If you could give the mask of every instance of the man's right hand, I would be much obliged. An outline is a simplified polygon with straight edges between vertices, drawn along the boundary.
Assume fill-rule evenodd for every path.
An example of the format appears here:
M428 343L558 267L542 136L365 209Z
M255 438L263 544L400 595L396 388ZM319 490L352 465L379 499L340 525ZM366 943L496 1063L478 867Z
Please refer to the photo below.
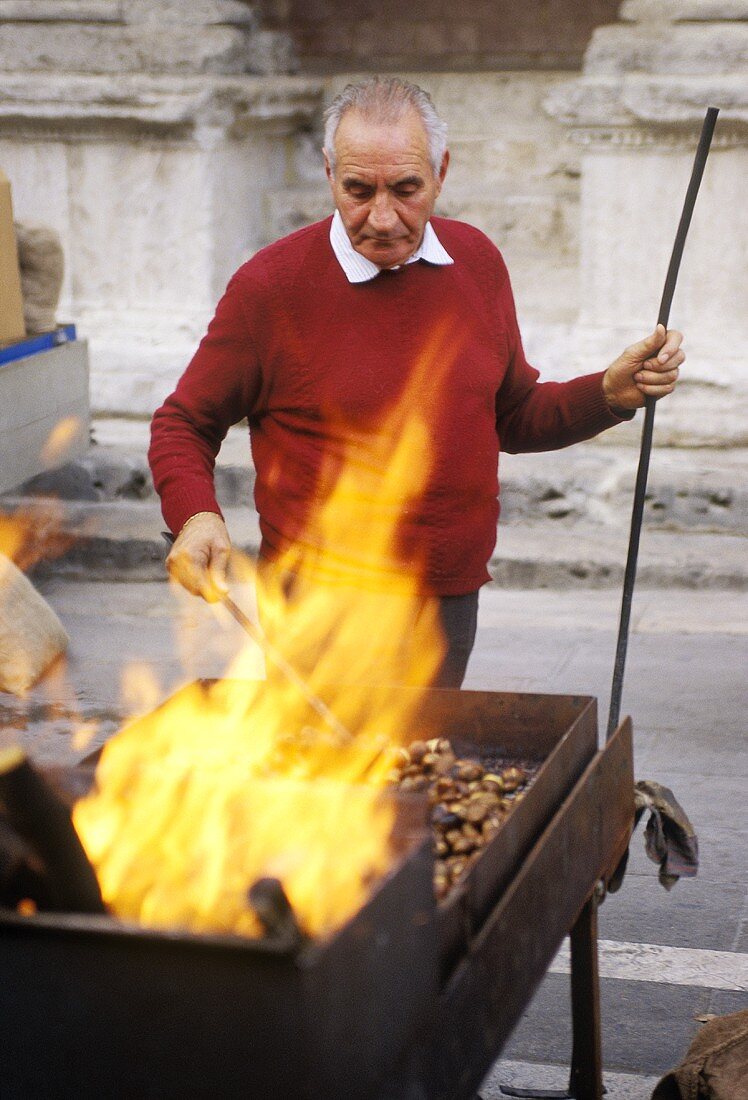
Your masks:
M183 526L166 560L166 565L171 577L194 595L202 596L207 602L219 602L228 592L226 575L231 545L230 539L225 523L218 514L211 512L201 512L191 517Z

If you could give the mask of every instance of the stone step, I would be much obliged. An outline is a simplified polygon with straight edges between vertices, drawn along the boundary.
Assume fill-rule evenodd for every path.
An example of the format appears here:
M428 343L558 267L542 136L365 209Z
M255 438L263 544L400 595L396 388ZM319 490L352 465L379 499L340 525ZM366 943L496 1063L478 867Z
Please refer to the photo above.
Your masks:
M495 581L506 586L549 587L620 587L627 549L632 499L639 449L595 441L559 452L528 455L501 455L502 512L497 547L490 568ZM0 499L0 513L10 513L45 496L58 497L63 526L75 540L65 556L38 569L83 577L127 577L162 578L165 546L160 533L164 525L147 464L148 426L146 421L98 418L93 425L95 442L81 458L59 470L49 472ZM655 449L652 455L637 583L652 587L747 589L748 585L748 477L747 449ZM216 462L216 488L235 544L254 555L259 547L259 526L251 502L254 475L245 424L231 428Z
M503 526L546 519L561 529L583 521L623 534L628 528L638 460L638 448L595 441L559 452L524 455L502 455L500 471ZM651 457L645 513L645 527L673 531L748 534L748 452L745 448L717 449L655 448ZM97 442L82 457L62 468L42 475L16 490L8 500L26 496L50 495L63 500L97 502L153 502L156 498L147 462L148 426L144 421L96 420L92 435ZM245 425L230 430L217 460L215 478L219 502L229 509L251 503L254 477Z
M621 586L628 540L626 531L583 521L566 526L547 520L515 524L500 524L497 545L489 567L494 582L504 587L535 588L608 588ZM34 576L62 576L92 580L163 580L166 548L161 532L165 528L157 501L77 502L60 502L62 531L72 539L72 546L57 559L38 563ZM646 588L748 590L748 559L745 536L708 532L677 532L650 529L642 535L637 583ZM247 507L230 507L223 510L235 547L255 557L261 540L256 512ZM6 498L4 508L11 511L20 501Z

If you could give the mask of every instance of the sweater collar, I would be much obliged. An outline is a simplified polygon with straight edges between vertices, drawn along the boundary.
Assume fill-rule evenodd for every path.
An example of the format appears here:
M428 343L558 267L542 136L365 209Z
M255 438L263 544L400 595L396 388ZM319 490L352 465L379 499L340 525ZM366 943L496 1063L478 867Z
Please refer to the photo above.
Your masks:
M330 227L330 242L336 257L350 283L360 283L370 281L380 273L380 268L353 248L342 221L339 211L335 210ZM447 265L455 262L442 245L430 221L426 225L422 241L418 249L405 263L408 264L423 260L428 263L438 265Z

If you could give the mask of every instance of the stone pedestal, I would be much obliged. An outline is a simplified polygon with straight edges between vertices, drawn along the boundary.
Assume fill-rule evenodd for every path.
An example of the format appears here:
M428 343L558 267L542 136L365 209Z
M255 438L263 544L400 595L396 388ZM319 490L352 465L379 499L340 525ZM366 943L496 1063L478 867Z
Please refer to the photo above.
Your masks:
M678 398L663 403L658 413L659 442L748 445L748 377L744 363L748 340L748 203L744 200L748 173L748 0L630 0L621 7L621 23L597 29L588 48L581 78L555 90L546 103L549 112L568 126L570 137L582 150L580 233L581 303L580 320L581 366L592 368L654 325L670 256L706 108L713 104L721 109L684 256L669 322L686 333L688 358Z
M75 321L91 345L91 403L95 410L148 416L171 388L192 354L232 271L269 239L265 208L269 194L284 181L294 135L307 128L320 109L319 82L287 75L292 63L284 38L261 31L252 5L233 0L167 0L159 5L141 0L4 0L0 13L0 164L12 181L16 218L50 224L61 233L66 257L66 276L58 317Z

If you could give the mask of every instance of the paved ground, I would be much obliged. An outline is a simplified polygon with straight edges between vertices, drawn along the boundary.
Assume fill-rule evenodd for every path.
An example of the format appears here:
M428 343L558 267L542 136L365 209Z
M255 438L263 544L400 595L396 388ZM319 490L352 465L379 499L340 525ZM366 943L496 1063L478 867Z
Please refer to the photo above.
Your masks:
M723 1013L748 1006L748 877L745 839L748 834L748 743L745 720L748 655L748 596L736 592L640 591L635 600L624 705L635 721L637 777L656 779L672 787L696 825L701 841L702 869L696 880L682 880L669 895L657 884L655 867L645 857L640 833L635 836L631 868L621 893L607 899L600 912L605 1064L610 1100L645 1100L657 1076L679 1061L705 1012ZM94 744L115 730L124 707L119 701L122 669L133 659L146 660L157 678L156 696L197 675L220 675L243 639L232 621L161 583L91 583L51 577L40 586L65 623L73 640L66 677L41 684L23 704L0 695L0 722L15 726L40 760L67 761L80 755L69 739L74 713L98 723ZM465 686L504 690L596 694L604 726L619 598L615 590L525 591L484 589L477 644ZM482 1092L486 1100L498 1098L500 1082L546 1086L563 1082L570 1044L567 964L562 954L551 970ZM186 672L176 655L179 650L187 661Z

